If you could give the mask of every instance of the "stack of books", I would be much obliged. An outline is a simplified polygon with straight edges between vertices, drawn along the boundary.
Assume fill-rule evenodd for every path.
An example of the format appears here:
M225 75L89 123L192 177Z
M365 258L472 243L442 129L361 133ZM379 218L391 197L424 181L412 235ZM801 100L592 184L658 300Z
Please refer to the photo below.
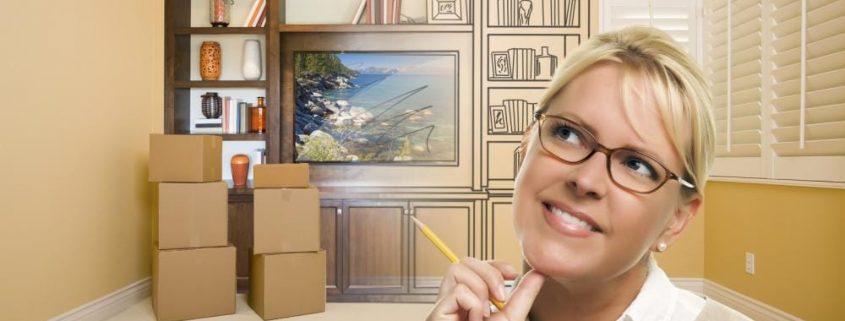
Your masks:
M222 97L223 105L223 111L220 118L212 119L197 119L192 122L191 131L192 134L241 134L249 132L249 103L241 101L240 99L233 99L230 97L226 96Z
M355 24L399 24L401 15L401 0L361 0L361 3L352 23Z

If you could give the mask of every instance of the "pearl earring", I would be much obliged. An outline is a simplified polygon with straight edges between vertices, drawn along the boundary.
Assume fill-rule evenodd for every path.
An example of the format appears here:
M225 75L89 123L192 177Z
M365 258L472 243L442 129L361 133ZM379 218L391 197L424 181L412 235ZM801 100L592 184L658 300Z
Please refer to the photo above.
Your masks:
M667 250L668 246L665 242L660 242L658 245L658 249L657 247L658 252L665 252Z

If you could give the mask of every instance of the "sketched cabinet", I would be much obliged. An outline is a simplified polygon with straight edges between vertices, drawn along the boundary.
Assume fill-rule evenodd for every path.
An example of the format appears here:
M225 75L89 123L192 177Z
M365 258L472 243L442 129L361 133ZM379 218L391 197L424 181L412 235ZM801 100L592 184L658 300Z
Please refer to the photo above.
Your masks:
M343 294L391 294L406 293L408 287L407 277L408 273L407 258L408 231L407 202L395 201L343 201L343 232L342 241L343 255L341 284Z
M396 200L328 200L321 200L321 245L327 252L326 282L327 300L335 302L433 302L442 278L451 263L415 227L409 216L413 215L428 224L459 257L472 256L477 252L475 239L476 224L475 210L477 201L418 201Z
M340 253L341 244L342 206L342 202L338 200L322 200L320 212L320 226L321 236L320 238L321 248L326 251L326 291L327 295L340 294L340 287L339 280L341 280L340 271L338 265L341 261Z
M475 201L414 201L410 202L411 214L431 228L454 253L458 257L475 256L475 230ZM410 289L410 293L433 294L437 293L442 279L451 263L410 221L411 228L410 239Z

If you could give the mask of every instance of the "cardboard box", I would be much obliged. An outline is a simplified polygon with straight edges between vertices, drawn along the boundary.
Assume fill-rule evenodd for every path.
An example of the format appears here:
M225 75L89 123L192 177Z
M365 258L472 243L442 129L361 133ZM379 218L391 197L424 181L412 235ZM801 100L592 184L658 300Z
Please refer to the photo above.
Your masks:
M236 250L232 245L223 247L170 250L153 249L153 267L152 298L155 315L158 321L173 321L231 314L235 313L236 289L236 279L235 270Z
M221 136L205 135L174 135L150 134L149 165L149 182L201 182L220 181L222 173L222 140Z
M314 252L320 250L320 215L319 192L314 186L307 188L261 189L254 189L254 237L253 248L254 254L300 252Z
M304 163L300 164L262 164L254 166L253 185L254 188L305 188L309 187L309 164Z
M166 249L226 246L228 242L228 191L226 182L219 181L207 183L159 183L159 202L154 229L154 243L156 240L160 249Z
M249 304L257 314L265 320L321 312L325 312L326 292L325 288L326 262L326 250L314 252L270 254L252 255L251 260L250 289L248 300Z

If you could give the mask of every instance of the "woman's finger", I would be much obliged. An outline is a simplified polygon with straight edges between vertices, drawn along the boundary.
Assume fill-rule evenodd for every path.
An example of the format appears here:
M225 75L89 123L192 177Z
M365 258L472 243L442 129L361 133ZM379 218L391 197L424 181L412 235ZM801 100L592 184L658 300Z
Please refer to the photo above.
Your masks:
M474 258L467 257L462 259L461 258L461 263L467 266L477 275L482 279L486 286L488 293L492 294L497 300L502 301L507 300L503 275L501 271L494 266L486 262L483 262Z
M463 284L459 283L448 293L443 298L439 299L426 321L483 321L486 304L475 295L475 293Z
M496 260L498 261L488 261L488 263L500 271L506 280L511 280L515 279L519 275L517 270L510 264L506 262Z
M488 300L490 291L486 282L479 276L475 270L462 261L463 262L453 264L450 267L448 272L442 283L438 297L442 297L446 294L453 291L453 288L459 285L463 285L473 292L482 302L486 302Z
M526 319L536 297L545 282L546 276L538 272L532 270L523 277L507 302L503 310L493 316L492 320L498 320L521 321Z

